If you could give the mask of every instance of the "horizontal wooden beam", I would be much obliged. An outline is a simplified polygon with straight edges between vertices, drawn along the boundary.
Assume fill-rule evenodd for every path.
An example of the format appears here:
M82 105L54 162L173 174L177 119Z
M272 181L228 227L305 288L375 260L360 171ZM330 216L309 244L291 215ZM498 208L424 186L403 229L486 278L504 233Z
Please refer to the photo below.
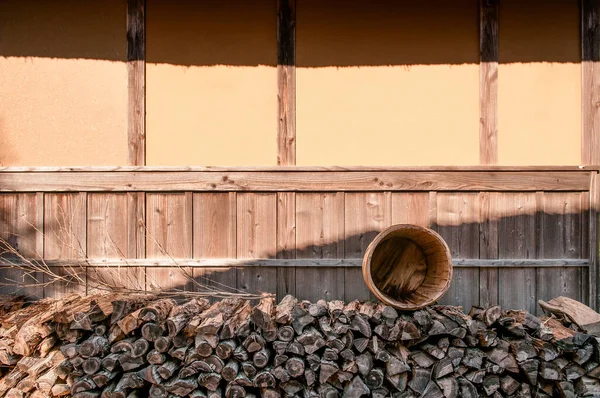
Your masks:
M45 260L44 264L51 267L79 267L83 266L96 267L201 267L218 268L243 267L362 267L362 259L358 258L340 259L234 259L230 258L216 259L171 259L167 258L153 259L109 259L95 258L83 260ZM492 260L484 259L453 259L453 267L460 268L538 268L561 267L589 267L590 261L586 259L496 259ZM7 266L18 262L0 259L0 266Z
M274 171L283 172L291 171L306 172L347 171L351 172L370 171L379 171L386 172L390 171L419 172L471 172L475 171L502 172L547 172L576 171L580 172L591 171L600 172L600 165L529 166L472 165L474 166L237 166L233 167L219 166L0 166L1 173L46 172L169 172L239 172L243 171L256 172Z
M512 171L501 172L489 171L314 171L279 170L275 171L114 171L99 172L85 171L69 172L59 171L37 172L8 172L0 171L0 192L113 192L152 191L157 192L180 191L205 191L209 192L228 191L300 192L351 191L589 191L591 172L567 171L558 172Z

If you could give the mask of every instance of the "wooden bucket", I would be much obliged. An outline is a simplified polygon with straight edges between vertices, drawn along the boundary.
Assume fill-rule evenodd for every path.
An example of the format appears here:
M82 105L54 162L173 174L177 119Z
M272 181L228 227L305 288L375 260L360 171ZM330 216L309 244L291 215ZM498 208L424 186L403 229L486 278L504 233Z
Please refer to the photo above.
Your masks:
M428 228L407 224L398 224L390 227L379 233L367 248L362 265L364 281L373 294L384 303L402 310L415 310L431 304L437 300L448 290L452 278L453 270L451 254L447 244L439 234Z

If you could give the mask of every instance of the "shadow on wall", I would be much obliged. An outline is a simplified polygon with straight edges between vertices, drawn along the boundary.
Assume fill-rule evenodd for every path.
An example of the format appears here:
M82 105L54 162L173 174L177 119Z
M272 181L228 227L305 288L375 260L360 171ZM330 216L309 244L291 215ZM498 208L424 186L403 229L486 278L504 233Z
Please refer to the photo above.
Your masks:
M449 2L444 0L399 2L392 0L365 1L361 0L297 1L297 66L306 68L392 65L479 64L479 0L462 0ZM225 65L238 66L277 65L276 25L276 0L191 1L187 0L147 0L147 59L149 63L195 66ZM79 58L118 61L126 61L126 0L114 0L82 3L76 0L45 1L41 0L8 0L1 3L3 22L0 31L0 54L5 57ZM579 27L579 1L505 0L500 4L500 62L580 62Z
M190 281L178 268L158 267L118 269L101 268L88 269L88 283L92 280L90 272L103 273L110 278L119 277L129 281L125 287L151 290L155 288L173 292L184 290L209 292L211 288L226 293L239 292L248 293L271 292L280 299L286 294L295 294L298 298L314 301L322 298L328 300L338 299L347 300L373 298L363 280L361 267L244 267L244 259L238 259L242 262L234 268L183 268L196 282ZM542 212L501 217L483 222L465 222L454 225L450 222L431 225L447 241L454 259L588 259L588 215L586 210L580 213L558 214ZM584 267L564 267L558 264L552 268L513 267L509 268L455 268L451 287L441 300L443 304L460 305L467 310L473 305L499 304L506 308L525 309L533 313L539 312L537 301L550 299L560 295L571 297L584 303L588 301L588 270ZM342 258L361 259L366 248L377 234L379 230L368 230L341 239L329 241L322 238L324 231L314 231L315 244L304 244L299 242L296 250L283 250L268 254L268 258L338 259ZM20 240L31 240L35 230L25 229L26 235L12 235L2 232L2 236L21 251ZM72 287L51 286L46 288L45 295L52 295L67 291L74 291ZM19 279L19 272L4 268L3 279ZM39 287L31 287L20 291L37 298L40 293ZM2 225L10 225L12 218L3 216ZM0 292L13 294L14 290L5 286Z

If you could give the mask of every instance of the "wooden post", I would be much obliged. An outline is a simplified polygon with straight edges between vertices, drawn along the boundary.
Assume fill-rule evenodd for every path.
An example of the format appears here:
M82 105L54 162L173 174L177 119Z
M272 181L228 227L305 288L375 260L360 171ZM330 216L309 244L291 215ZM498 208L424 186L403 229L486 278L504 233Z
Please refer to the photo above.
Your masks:
M128 95L128 161L129 165L141 166L145 165L145 0L128 0L127 7L127 39Z
M581 5L582 79L582 128L581 161L583 165L600 165L600 38L600 0L582 0ZM598 246L598 226L599 186L597 173L593 173L590 190L589 213L590 232L589 241L590 258L589 279L589 305L596 310L600 305L597 294Z
M296 105L295 74L295 27L296 21L295 0L278 0L278 7L277 31L278 47L278 153L277 155L278 165L284 166L296 164L296 117L295 119Z
M480 163L486 165L498 164L498 122L497 118L498 108L498 0L480 0Z

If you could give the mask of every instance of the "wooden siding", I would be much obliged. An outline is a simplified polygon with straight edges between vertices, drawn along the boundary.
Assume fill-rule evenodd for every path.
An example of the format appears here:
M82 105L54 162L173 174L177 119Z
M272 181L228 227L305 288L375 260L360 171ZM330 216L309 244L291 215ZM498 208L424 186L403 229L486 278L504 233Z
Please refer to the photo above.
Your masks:
M384 180L387 172L375 171L357 172L368 184L359 191L342 181L335 181L331 170L304 172L302 182L296 171L281 171L269 184L269 190L237 191L231 188L242 180L227 182L220 193L207 188L201 172L136 171L136 179L170 189L125 192L125 181L117 176L132 176L127 172L93 172L103 184L96 184L86 172L0 172L0 181L6 181L8 176L34 176L37 182L22 185L23 191L0 193L1 235L28 257L41 254L52 267L71 266L84 257L88 257L88 277L115 267L126 267L123 285L151 290L157 287L183 289L216 288L223 290L276 293L280 297L290 292L305 300L370 298L370 294L363 281L360 266L365 249L378 232L392 224L409 223L428 226L439 232L450 246L456 268L451 287L440 302L468 307L475 304L496 304L535 311L537 299L547 299L560 293L590 303L590 294L595 294L595 263L595 222L589 206L597 196L597 171L564 171L494 172L504 178L482 179L482 171L448 171L431 185L431 171L396 172L409 177L411 182L401 181L375 189L370 185L374 178ZM74 186L47 185L42 176L58 176L60 180L73 182ZM56 286L46 288L44 295L60 295L67 291ZM238 172L250 180L258 180L251 172ZM289 191L295 185L307 188L302 192ZM452 190L452 179L465 183ZM85 186L89 191L65 192ZM41 234L43 230L43 250L39 251ZM322 184L326 179L331 183L329 190ZM516 174L528 178L513 180ZM110 181L118 181L111 191ZM194 276L196 284L184 276Z

